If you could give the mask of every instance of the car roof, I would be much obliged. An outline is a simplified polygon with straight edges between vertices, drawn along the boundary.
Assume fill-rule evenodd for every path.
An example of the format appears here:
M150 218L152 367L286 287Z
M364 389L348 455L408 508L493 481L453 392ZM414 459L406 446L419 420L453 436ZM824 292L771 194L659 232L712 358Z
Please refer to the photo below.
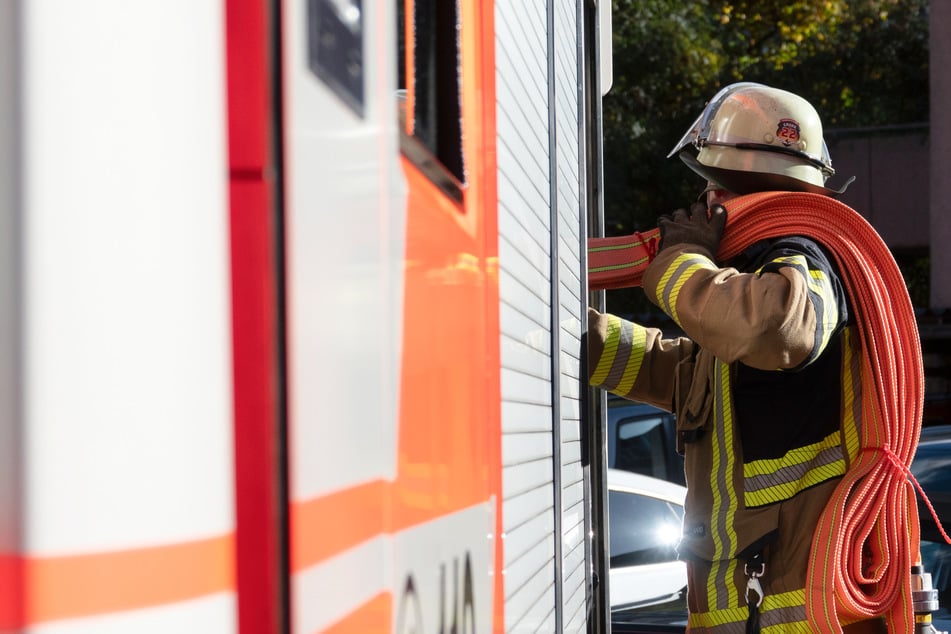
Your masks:
M926 427L922 429L916 452L910 470L918 477L925 471L937 468L944 468L951 464L951 453L949 449L951 445L951 424L931 427Z
M951 439L951 425L935 425L933 426L926 426L921 429L919 440L919 445L940 442L945 442Z
M687 489L683 486L672 482L620 469L607 469L609 490L630 492L666 500L680 505L684 504Z
M608 415L614 417L656 413L668 415L668 412L646 403L627 399L611 394L607 402L608 406Z

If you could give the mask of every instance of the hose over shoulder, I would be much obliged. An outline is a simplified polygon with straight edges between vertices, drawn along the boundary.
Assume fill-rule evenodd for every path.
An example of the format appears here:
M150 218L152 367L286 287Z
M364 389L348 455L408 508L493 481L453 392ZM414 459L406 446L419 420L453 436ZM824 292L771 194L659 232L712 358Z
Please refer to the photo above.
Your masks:
M819 194L791 192L765 192L738 197L726 203L729 220L717 255L720 260L729 259L760 239L799 234L821 242L835 258L854 311L862 349L862 380L865 403L861 425L861 450L828 502L815 532L806 590L807 617L813 630L821 634L841 633L841 623L885 615L891 632L914 631L910 569L919 560L918 545L920 536L914 488L906 477L920 436L924 393L924 379L920 340L913 309L904 280L888 248L868 222L846 204ZM597 289L640 285L643 272L656 252L656 229L621 238L589 239L589 287Z

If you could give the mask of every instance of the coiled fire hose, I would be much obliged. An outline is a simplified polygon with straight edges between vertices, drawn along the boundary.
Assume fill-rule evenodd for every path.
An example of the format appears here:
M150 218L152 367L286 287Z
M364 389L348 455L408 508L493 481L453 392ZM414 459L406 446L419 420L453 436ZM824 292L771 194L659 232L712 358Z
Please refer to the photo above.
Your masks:
M811 630L820 634L842 633L841 624L885 615L889 632L914 632L910 573L912 564L920 563L919 543L920 535L914 488L919 491L946 541L950 542L924 492L909 471L920 434L924 392L924 381L920 340L910 298L897 264L878 234L857 212L839 201L816 193L765 192L738 197L725 203L729 220L716 257L726 261L759 240L787 235L803 235L822 243L833 255L850 299L862 347L862 412L860 448L823 511L814 534L806 588L806 612ZM640 286L643 273L658 249L659 229L627 236L589 239L589 286L592 290Z

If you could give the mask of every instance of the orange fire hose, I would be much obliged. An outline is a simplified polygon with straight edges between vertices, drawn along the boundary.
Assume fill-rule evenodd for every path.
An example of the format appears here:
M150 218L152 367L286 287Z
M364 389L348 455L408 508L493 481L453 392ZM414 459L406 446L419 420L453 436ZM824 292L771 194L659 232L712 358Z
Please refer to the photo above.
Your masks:
M919 563L919 525L914 492L916 485L946 540L951 544L926 496L908 470L917 446L922 420L924 381L920 342L912 305L899 269L880 236L855 210L831 198L810 193L767 192L738 197L725 203L729 221L716 257L725 261L760 239L798 234L817 240L833 254L850 300L862 346L862 412L860 449L823 512L815 532L806 590L807 617L812 631L822 634L842 633L841 624L885 615L889 632L914 632L910 571L913 563ZM642 274L657 251L658 229L628 236L589 239L589 285L593 290L641 285Z

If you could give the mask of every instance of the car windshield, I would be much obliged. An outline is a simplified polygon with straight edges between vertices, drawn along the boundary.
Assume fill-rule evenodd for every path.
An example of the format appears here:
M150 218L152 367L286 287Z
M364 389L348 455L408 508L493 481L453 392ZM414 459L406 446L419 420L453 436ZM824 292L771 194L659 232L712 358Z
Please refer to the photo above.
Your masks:
M659 563L678 560L676 548L680 538L683 509L664 500L640 495L633 495L619 491L610 491L609 496L610 520L610 564L612 568L626 566Z
M613 631L626 632L682 631L686 622L686 564L679 560L677 551L683 518L683 501L686 489L681 485L660 479L619 469L610 469L608 475L609 546L611 619ZM680 629L658 630L655 626L680 623Z

